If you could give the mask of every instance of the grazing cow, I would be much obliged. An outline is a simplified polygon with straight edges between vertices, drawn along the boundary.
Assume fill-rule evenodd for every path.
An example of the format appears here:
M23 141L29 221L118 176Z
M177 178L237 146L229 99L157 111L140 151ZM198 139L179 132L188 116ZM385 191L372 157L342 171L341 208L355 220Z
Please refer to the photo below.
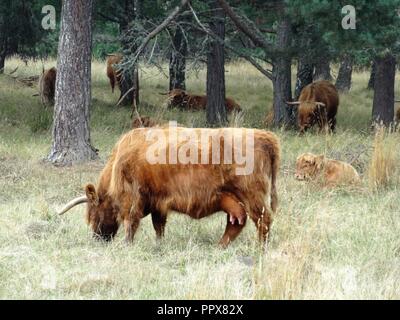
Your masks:
M297 158L295 178L300 181L307 180L313 180L320 179L321 184L331 187L339 185L359 183L360 179L359 175L354 167L347 163L326 158L323 154L318 156L310 153L306 153L301 155Z
M320 130L323 130L327 124L332 132L335 130L336 122L336 118L339 102L339 96L336 87L328 81L322 80L310 84L304 87L297 102L288 102L289 105L298 105L298 124L301 134L316 124L318 124Z
M186 110L205 110L207 103L207 96L201 95L195 95L187 93L181 89L173 89L168 93L167 104L168 107L176 106ZM230 112L236 111L240 113L241 109L240 105L231 98L227 97L225 100L226 111Z
M122 54L116 53L112 54L108 54L107 61L106 59L107 66L107 70L106 68L107 75L110 81L111 89L112 87L112 92L114 92L115 85L116 83L119 87L120 85L120 71L118 70L117 69L115 65L120 63L121 62L123 57Z
M111 157L102 172L97 187L91 184L86 186L86 195L73 200L62 209L60 215L80 203L87 202L87 221L96 236L110 241L118 231L120 223L124 224L127 242L132 241L141 219L150 213L155 231L158 238L163 235L169 211L181 212L195 219L199 219L220 211L227 212L227 225L220 244L226 246L237 237L245 225L248 216L256 223L260 240L265 243L272 220L272 214L276 211L277 201L276 181L280 158L280 148L278 138L272 133L260 130L234 128L220 129L167 128L142 128L132 130L123 136L114 148ZM229 154L237 152L236 138L250 134L253 139L240 139L243 149L249 147L249 155L252 154L252 171L241 175L237 173L238 168L243 168L243 162L232 156L230 161L219 164L214 160L214 156L224 158ZM175 150L177 154L187 155L188 150L192 150L195 160L207 160L208 165L201 161L185 161L171 157L171 150ZM148 158L149 154L165 155L164 162L159 163ZM187 140L177 140L177 144L170 144L169 134L181 136ZM160 141L149 140L148 136L163 135L165 144L158 145ZM226 138L226 132L235 139Z
M50 68L52 69L44 70L43 72L41 78L40 76L39 85L39 91L42 103L45 105L54 105L56 79L57 71L55 67Z
M400 107L399 107L396 112L395 119L395 121L398 125L400 122Z

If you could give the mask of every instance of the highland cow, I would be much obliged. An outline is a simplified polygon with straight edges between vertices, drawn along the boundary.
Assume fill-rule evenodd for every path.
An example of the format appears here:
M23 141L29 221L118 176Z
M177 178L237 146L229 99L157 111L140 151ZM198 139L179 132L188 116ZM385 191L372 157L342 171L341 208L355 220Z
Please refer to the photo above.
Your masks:
M317 123L321 132L327 125L332 132L335 130L336 124L336 118L339 102L339 96L336 87L328 81L322 80L310 84L304 87L297 102L288 102L289 105L298 105L298 126L302 134Z
M360 178L355 168L349 164L344 162L326 158L324 155L315 155L310 153L306 153L301 155L297 158L295 178L300 181L307 180L319 180L324 185L330 187L348 184L356 184L360 182Z
M93 231L95 236L105 240L111 240L116 234L121 223L125 228L126 241L132 241L141 219L150 213L155 231L158 238L163 235L169 211L181 212L195 219L201 219L219 211L225 211L227 215L227 225L220 244L226 246L237 237L245 225L248 215L257 226L260 241L264 243L270 230L273 214L276 210L278 201L276 183L280 158L279 141L275 135L267 131L235 128L218 129L169 128L145 128L135 129L124 135L116 145L108 162L102 172L97 187L89 183L85 189L86 195L73 200L62 209L60 215L80 203L87 203L87 221ZM244 163L233 157L229 163L229 154L228 149L234 153L238 146L232 142L239 137L253 137L244 140L240 146L253 151L252 170L247 174L238 174ZM169 140L155 152L154 135L163 135L168 136L176 134L190 140L178 141L175 145ZM179 160L174 165L173 150L185 158L189 149L197 156L188 161ZM165 155L169 160L165 163L160 163L148 156L153 153L159 157ZM200 138L205 136L209 143L205 146ZM224 158L223 162L214 161L214 156ZM200 159L207 160L207 164L195 162ZM228 132L233 140L226 138Z
M43 72L41 78L40 76L39 85L39 92L41 100L41 102L45 105L54 105L55 91L56 79L57 71L55 67L50 68L52 69L44 70Z
M168 93L167 104L168 107L172 107L175 106L185 110L205 110L207 105L207 96L201 95L195 95L187 93L181 89L173 89ZM225 100L226 109L229 113L234 111L239 112L242 110L239 104L231 98L227 97Z
M123 57L122 54L116 53L112 54L109 54L106 61L107 65L107 70L106 68L107 75L109 79L112 91L113 93L114 91L115 85L120 86L120 81L121 73L116 66L118 64L121 62Z

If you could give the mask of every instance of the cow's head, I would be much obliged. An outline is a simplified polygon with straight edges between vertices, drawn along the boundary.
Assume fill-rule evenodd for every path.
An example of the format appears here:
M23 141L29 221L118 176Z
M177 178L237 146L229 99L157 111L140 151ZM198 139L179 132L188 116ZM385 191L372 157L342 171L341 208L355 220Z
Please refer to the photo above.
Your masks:
M59 213L61 215L68 211L78 204L87 203L87 222L92 228L95 238L109 241L113 239L117 232L119 227L118 214L119 209L108 195L106 192L99 194L96 190L95 186L89 183L85 188L86 195L75 199L69 202Z
M301 155L297 158L296 165L296 169L295 178L301 181L306 180L310 180L316 177L322 170L324 166L325 160L325 155L315 155L310 153L306 153Z
M298 126L301 134L306 131L319 121L326 122L327 120L327 111L326 106L323 102L307 101L297 101L293 102L287 102L287 104L293 106L298 107Z

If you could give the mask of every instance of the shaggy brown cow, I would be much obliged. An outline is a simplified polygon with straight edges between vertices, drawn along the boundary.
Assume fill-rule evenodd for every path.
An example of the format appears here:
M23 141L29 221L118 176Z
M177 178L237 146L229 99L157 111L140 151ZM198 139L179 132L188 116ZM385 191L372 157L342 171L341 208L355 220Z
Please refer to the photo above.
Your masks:
M50 68L52 69L45 70L40 78L39 83L39 92L41 99L42 103L45 105L50 105L54 104L56 79L57 71L55 67Z
M347 184L359 183L360 179L359 175L354 167L347 163L326 158L323 154L318 156L310 153L306 153L301 155L297 158L295 178L300 181L305 180L313 180L320 179L323 185L330 187Z
M397 110L395 117L395 121L398 125L400 122L400 106Z
M86 196L71 201L59 214L63 213L80 203L87 202L87 220L96 236L106 240L112 239L118 231L120 224L124 224L126 241L132 241L141 219L151 212L153 225L158 238L163 235L168 212L173 211L184 213L195 219L200 219L222 210L227 213L227 223L225 232L220 242L221 246L226 246L238 236L245 224L248 215L257 225L260 241L265 241L272 221L272 214L276 211L277 203L276 181L280 158L279 141L275 135L267 131L235 128L221 129L194 129L174 127L177 134L192 138L184 142L178 141L176 152L186 154L190 149L197 155L197 160L206 158L209 164L201 164L190 162L171 164L161 164L147 160L148 153L169 156L172 146L169 142L154 149L154 140L149 141L147 135L164 135L166 143L170 134L174 134L171 128L145 128L135 129L124 135L116 145L108 162L102 172L97 187L91 184L86 186ZM254 133L253 162L253 169L248 175L238 175L236 170L243 167L243 162L239 163L233 156L229 164L211 164L216 154L224 158L227 150L232 151L232 139L226 138L224 133L230 133L235 139L250 132ZM219 151L215 152L214 146L220 146ZM209 143L204 146L203 136ZM246 138L242 142L247 147ZM216 143L210 143L216 138Z
M327 124L332 132L335 130L336 122L336 118L339 102L339 96L336 87L328 81L323 80L317 81L308 85L302 90L298 102L287 102L291 105L298 105L298 125L301 133L304 133L308 129L318 123L319 129L323 130Z
M107 65L107 70L106 68L107 75L110 81L111 89L112 87L112 92L114 92L115 84L120 85L120 72L116 69L115 65L120 63L121 62L123 57L122 54L116 53L112 54L109 54L106 61Z
M168 93L167 104L168 107L176 106L186 110L205 110L207 103L207 96L201 95L195 95L187 93L181 89L173 89ZM240 113L241 109L240 105L231 98L227 97L225 100L226 111L230 112L236 111Z

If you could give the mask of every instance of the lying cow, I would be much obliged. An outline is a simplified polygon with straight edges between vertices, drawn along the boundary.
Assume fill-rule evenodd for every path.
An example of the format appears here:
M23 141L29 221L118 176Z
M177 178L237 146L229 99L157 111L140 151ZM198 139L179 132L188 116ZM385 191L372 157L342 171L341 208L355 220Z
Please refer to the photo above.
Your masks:
M108 54L107 57L106 61L107 67L106 69L107 75L109 79L112 91L113 93L114 91L115 85L120 86L120 82L121 72L117 69L116 65L120 63L121 62L123 57L122 54L116 53L112 53L114 54Z
M330 187L347 184L356 184L360 182L360 178L355 168L349 164L340 161L329 159L322 155L318 156L310 153L306 153L301 155L297 158L295 178L300 181L307 180L316 180L320 179L323 185Z
M322 80L310 84L303 88L298 101L294 102L288 102L289 105L298 105L298 124L301 134L316 124L318 125L321 132L327 125L332 132L335 130L336 122L336 116L339 104L339 96L336 87L328 81Z
M205 110L207 105L207 96L201 95L196 95L190 94L185 91L181 89L173 89L168 93L167 104L168 107L172 107L175 106L185 110ZM227 97L225 100L226 111L231 112L236 111L240 113L241 109L240 105L231 98Z
M91 184L86 186L86 195L70 202L60 213L61 215L79 203L87 202L87 220L95 235L105 240L111 240L117 233L120 223L124 224L126 241L132 241L141 219L150 213L157 237L163 236L168 214L171 210L183 213L195 219L203 218L221 210L227 212L227 225L220 244L225 247L238 236L245 224L248 216L255 222L261 242L265 242L272 220L272 214L276 211L277 199L276 181L280 158L280 148L278 139L274 134L267 131L235 128L221 129L194 129L176 128L145 128L135 129L124 135L114 148L111 157L102 172L97 187ZM173 146L165 139L159 150L154 148L154 142L147 139L147 135L168 137L170 133L175 134L170 130L176 130L176 134L190 140L187 144L177 141L179 147L177 151L187 155L188 150L192 150L198 157L207 159L209 164L199 164L191 162L182 163L180 159L172 165L167 161L161 164L149 160L148 155L154 153L167 155ZM253 170L246 175L238 175L237 169L242 166L234 157L230 163L212 164L215 156L225 157L228 150L232 150L232 140L225 138L224 132L236 138L252 131L254 146L248 145L253 152ZM211 141L222 134L221 140ZM209 143L204 146L204 135ZM214 150L214 146L219 146L219 153Z
M54 103L55 94L55 90L57 71L55 67L50 68L52 69L44 70L39 80L39 96L40 94L41 102L45 105L53 105Z

